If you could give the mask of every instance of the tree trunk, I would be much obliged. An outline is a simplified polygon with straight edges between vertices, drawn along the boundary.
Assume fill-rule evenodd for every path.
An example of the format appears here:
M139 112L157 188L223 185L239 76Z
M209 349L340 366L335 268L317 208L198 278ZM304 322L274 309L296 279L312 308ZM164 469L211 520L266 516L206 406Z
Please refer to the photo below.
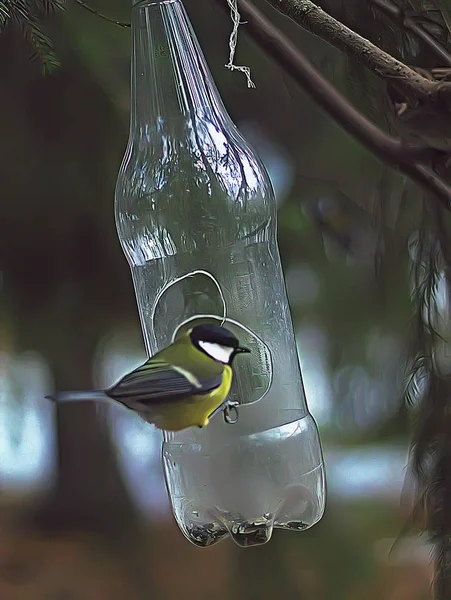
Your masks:
M34 520L36 525L53 530L68 530L79 529L113 534L128 530L139 521L136 510L126 488L119 470L113 444L103 410L93 403L83 402L56 406L57 452L57 478L54 488L42 506L38 508ZM94 355L101 334L83 326L80 331L68 333L69 339L76 340L76 346L49 357L54 371L57 389L81 389L92 387L91 373Z

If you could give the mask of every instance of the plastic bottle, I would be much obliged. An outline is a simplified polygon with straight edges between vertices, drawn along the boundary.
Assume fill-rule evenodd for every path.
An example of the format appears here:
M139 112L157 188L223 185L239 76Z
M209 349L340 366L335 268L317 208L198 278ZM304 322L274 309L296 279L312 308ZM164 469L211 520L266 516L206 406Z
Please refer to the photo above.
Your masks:
M163 458L166 480L175 517L186 537L197 546L209 546L229 535L241 546L261 545L270 539L273 527L296 530L307 529L320 519L324 509L325 489L322 453L316 425L307 408L276 239L276 205L270 181L262 163L231 121L223 105L180 0L145 0L136 2L132 10L132 75L130 137L118 178L116 192L116 222L121 243L131 268L146 347L149 355L171 342L180 331L200 321L214 320L232 329L252 353L236 360L232 398L240 402L238 423L228 425L219 414L203 430L193 428L176 433L164 433Z

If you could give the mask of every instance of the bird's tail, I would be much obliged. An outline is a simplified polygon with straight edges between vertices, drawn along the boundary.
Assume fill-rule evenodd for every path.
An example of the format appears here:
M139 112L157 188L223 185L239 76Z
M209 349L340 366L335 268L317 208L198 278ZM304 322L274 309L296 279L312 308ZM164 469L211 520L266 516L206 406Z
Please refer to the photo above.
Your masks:
M75 402L82 401L112 401L111 397L110 397L102 390L81 390L77 391L72 391L56 392L55 394L46 396L46 398L53 401L57 403Z

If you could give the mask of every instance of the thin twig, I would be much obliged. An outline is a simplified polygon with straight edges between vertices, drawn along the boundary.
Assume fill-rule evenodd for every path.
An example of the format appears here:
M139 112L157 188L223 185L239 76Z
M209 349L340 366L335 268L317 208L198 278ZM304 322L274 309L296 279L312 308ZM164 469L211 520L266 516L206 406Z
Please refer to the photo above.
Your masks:
M447 52L443 46L427 31L411 17L407 16L405 12L395 4L389 0L370 0L373 5L384 14L401 25L404 29L409 30L432 50L440 61L441 66L446 65L451 67L451 54Z
M451 99L451 84L442 82L438 83L427 79L373 44L331 16L310 0L266 0L274 7L282 13L294 20L297 24L346 54L360 62L375 74L395 85L407 98L425 100L436 94L440 94L443 101Z
M321 75L285 35L278 29L252 4L247 0L238 0L242 18L248 22L245 31L272 57L281 68L295 80L314 101L346 131L359 141L381 160L409 177L424 189L433 193L447 209L451 211L451 189L431 168L416 161L422 160L416 152L410 152L403 142L384 133L362 115ZM216 0L219 6L224 7L224 0Z
M105 15L99 11L91 7L86 3L82 0L72 0L76 3L89 12L102 19L106 21L114 24L124 28L130 28L130 23L115 20Z

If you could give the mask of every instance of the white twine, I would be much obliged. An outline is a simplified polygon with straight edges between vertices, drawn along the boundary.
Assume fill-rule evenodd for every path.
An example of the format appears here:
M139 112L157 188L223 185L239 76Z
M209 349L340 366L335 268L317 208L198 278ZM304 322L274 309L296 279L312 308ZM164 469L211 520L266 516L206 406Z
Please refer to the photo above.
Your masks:
M247 79L247 84L249 88L254 88L256 87L251 78L250 73L250 68L246 66L238 66L233 63L236 49L238 33L238 28L240 24L240 14L237 5L237 0L226 0L230 8L231 17L233 22L233 27L229 41L230 52L229 57L229 62L225 66L232 71L240 71L244 73Z

